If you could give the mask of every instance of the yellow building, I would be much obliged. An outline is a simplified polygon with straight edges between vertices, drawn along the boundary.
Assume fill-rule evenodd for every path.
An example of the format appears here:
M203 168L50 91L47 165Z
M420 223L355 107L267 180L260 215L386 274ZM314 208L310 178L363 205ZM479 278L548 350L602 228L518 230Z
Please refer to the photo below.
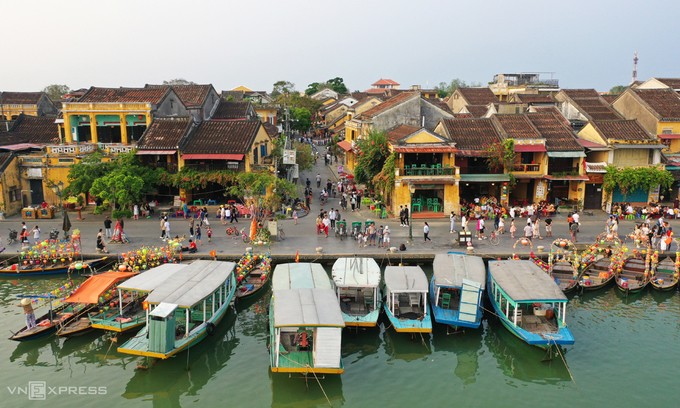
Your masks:
M55 105L44 92L0 92L0 120L15 120L22 114L30 116L45 116L56 115L58 111Z

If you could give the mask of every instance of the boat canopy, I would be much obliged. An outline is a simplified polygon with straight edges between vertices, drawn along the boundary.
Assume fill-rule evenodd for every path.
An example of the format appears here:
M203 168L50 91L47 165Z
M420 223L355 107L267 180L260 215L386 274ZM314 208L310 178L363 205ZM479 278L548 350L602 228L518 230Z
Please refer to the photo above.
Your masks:
M150 292L158 286L168 280L178 271L188 266L187 264L166 263L139 274L118 285L118 290L125 290L143 292Z
M274 327L344 327L345 325L338 302L336 295L332 289L301 288L297 289L279 290L274 292L273 298L274 302Z
M380 268L376 261L372 258L338 258L334 264L332 270L332 277L337 287L376 287L380 284L381 278Z
M330 280L325 270L321 264L313 263L285 263L276 266L272 279L272 290L278 290L308 288L316 288L331 289L331 285Z
M162 302L175 304L182 308L189 308L203 300L224 284L231 274L236 265L234 262L229 262L202 260L198 260L183 268L182 272L174 274L162 284L152 291L147 298L147 302L153 304L157 304Z
M391 293L400 292L407 293L410 292L428 292L428 283L424 271L418 266L388 266L385 271L385 284Z
M480 283L481 290L485 290L486 270L483 261L481 257L458 254L437 254L434 259L433 266L435 285L446 287L462 287L464 279Z
M93 275L80 285L76 291L64 300L64 302L73 303L83 303L94 304L99 303L99 297L117 282L127 279L137 274L137 272L108 271L97 275Z
M489 261L489 273L500 289L504 292L515 302L552 302L567 301L566 297L554 280L538 266L531 261L525 260L504 260L502 261Z

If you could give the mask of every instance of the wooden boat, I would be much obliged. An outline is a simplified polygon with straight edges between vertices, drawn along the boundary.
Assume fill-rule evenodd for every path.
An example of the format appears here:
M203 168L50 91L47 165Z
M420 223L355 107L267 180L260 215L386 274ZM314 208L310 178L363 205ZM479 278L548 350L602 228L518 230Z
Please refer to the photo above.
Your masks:
M610 266L613 260L607 257L603 257L592 262L583 270L579 279L579 287L586 291L594 291L605 287L614 281L615 274L610 270Z
M555 282L565 294L573 292L577 289L579 284L578 273L571 262L567 261L559 261L552 264L550 267L549 273L553 278Z
M36 319L36 326L30 329L25 326L17 332L12 335L9 339L15 341L26 341L39 339L54 333L60 323L67 323L75 315L74 305L68 304L61 304L55 308L52 307L52 300L57 297L50 295L39 295L35 296L25 296L30 298L49 299L49 311Z
M380 267L373 258L364 258L354 257L352 258L338 258L333 266L331 275L335 285L335 291L340 303L341 312L346 326L376 327L381 308L382 294L380 289L381 277Z
M159 286L166 280L187 266L187 264L166 263L148 270L125 281L117 286L117 307L105 307L100 311L89 316L93 328L116 332L125 332L143 326L146 322L146 312L143 307L143 303L149 293Z
M256 254L252 256L254 265L246 274L244 278L241 280L235 296L239 299L246 299L253 296L269 283L271 272L271 256L267 254Z
M272 280L272 296L269 312L269 331L270 364L272 372L287 373L340 374L344 372L341 356L342 329L345 325L338 300L331 286L331 282L322 265L313 263L289 263L277 265Z
M0 269L0 277L10 277L14 278L19 277L58 274L63 274L74 271L78 272L82 269L97 268L107 261L108 257L102 257L94 259L76 262L72 262L64 263L60 262L36 265L15 263L10 266ZM76 268L79 264L80 268Z
M639 293L646 287L650 280L649 272L646 268L646 260L634 257L626 259L620 272L616 274L616 283L618 288L623 292L629 294Z
M93 330L88 314L100 308L108 308L108 302L112 300L111 289L117 283L130 278L137 274L137 272L108 271L100 274L94 275L89 278L84 282L68 297L63 301L71 304L82 305L74 315L72 319L67 322L61 322L57 331L57 335L61 337L69 337L81 335Z
M428 283L424 271L418 266L388 266L385 271L386 302L384 304L384 309L391 324L397 332L407 332L432 333L431 317L427 303Z
M566 308L568 301L566 297L554 280L539 267L530 261L504 260L506 261L489 261L487 291L495 312L504 326L513 334L528 344L544 348L553 346L574 344L574 338L566 324Z
M486 270L481 257L452 254L436 254L433 263L433 274L430 284L430 303L432 307L435 322L456 327L479 328L483 314L482 301L482 296L486 283Z
M236 285L234 274L235 262L198 260L183 268L181 273L175 273L162 284L156 287L146 298L147 324L138 334L120 346L117 350L121 353L163 359L169 358L197 344L208 335L212 335L225 314L234 296Z
M678 284L678 279L680 267L679 261L674 261L672 258L668 257L659 262L654 270L650 283L654 289L661 291L669 291L674 289Z

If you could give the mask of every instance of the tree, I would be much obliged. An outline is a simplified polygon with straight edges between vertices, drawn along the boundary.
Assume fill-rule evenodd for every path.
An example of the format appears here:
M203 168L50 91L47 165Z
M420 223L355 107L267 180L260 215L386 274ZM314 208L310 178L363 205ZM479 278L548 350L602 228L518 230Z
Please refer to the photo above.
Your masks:
M144 184L144 180L140 177L136 175L128 173L126 168L116 167L113 171L104 176L94 180L90 193L95 196L107 200L111 203L112 215L116 208L116 202L123 208L128 208L136 202L141 201Z
M339 94L347 94L348 90L344 82L343 78L339 77L335 77L335 78L330 79L325 83L330 86L331 89Z
M227 193L233 195L253 200L255 204L259 207L263 206L273 211L279 210L283 197L290 197L294 195L296 191L296 186L284 179L280 179L270 172L261 171L255 172L242 172L237 174L233 185L227 189Z
M614 95L618 95L624 92L628 87L623 85L616 85L609 90L609 94Z
M318 82L313 82L307 86L307 90L306 88L305 93L308 96L310 96L316 93L320 90L320 87L322 84Z
M89 192L95 180L103 176L111 171L113 167L113 163L103 161L104 155L100 152L96 152L84 157L81 162L71 165L67 178L69 185L63 190L64 197L73 196L77 196L85 194Z
M196 85L196 83L192 81L187 80L183 78L177 78L175 79L167 80L162 83L164 85Z
M307 109L303 107L295 107L290 110L291 122L292 122L291 127L296 130L303 132L309 129L311 125L311 121L312 113Z
M296 151L296 162L300 171L308 170L312 168L314 164L314 157L312 153L311 145L307 143L294 142L293 147Z
M62 99L63 95L69 92L71 90L67 85L53 84L45 87L42 91L46 93L50 99L54 101L58 101Z
M490 169L496 172L506 170L510 173L513 169L514 163L516 158L516 154L514 148L514 139L509 138L491 144L486 147L486 151L488 154L486 161Z
M297 92L295 89L295 85L291 82L283 80L279 80L273 84L273 89L271 95L274 99L282 95L284 96L288 96L292 94Z
M389 151L387 139L385 132L379 131L371 131L366 138L359 139L357 143L358 157L355 168L355 176L357 181L361 183L365 183L373 186L373 178L383 169L386 159L390 153Z

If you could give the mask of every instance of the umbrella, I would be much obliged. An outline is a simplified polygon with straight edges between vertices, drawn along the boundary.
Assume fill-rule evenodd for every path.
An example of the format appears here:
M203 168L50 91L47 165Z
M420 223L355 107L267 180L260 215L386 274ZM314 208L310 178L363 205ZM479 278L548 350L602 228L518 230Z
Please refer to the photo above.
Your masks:
M67 211L63 210L63 223L62 228L64 232L65 235L68 235L68 232L71 228L71 224Z

